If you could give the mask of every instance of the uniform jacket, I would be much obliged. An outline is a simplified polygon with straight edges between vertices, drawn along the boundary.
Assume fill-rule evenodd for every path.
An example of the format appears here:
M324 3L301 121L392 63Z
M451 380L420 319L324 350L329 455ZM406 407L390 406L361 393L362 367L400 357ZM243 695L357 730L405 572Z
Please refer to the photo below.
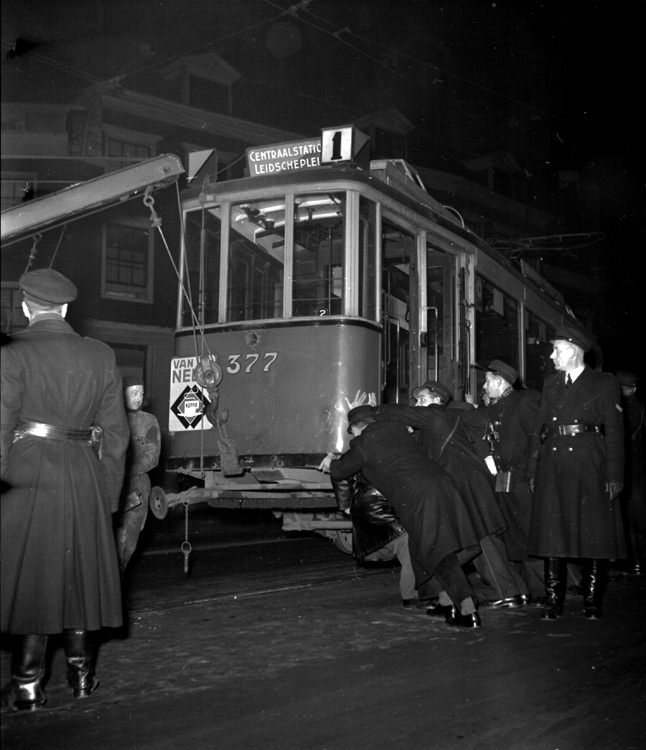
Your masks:
M556 373L545 380L540 408L532 441L530 472L535 475L535 491L529 545L530 554L547 557L572 557L614 559L625 557L625 544L620 505L610 499L606 491L606 482L622 483L624 471L624 432L619 383L614 376L586 367L570 387L565 387L565 373ZM572 436L557 436L556 426L574 424L597 425L602 433L586 432Z
M482 460L488 455L492 455L502 479L504 472L509 472L509 484L500 488L497 496L507 527L503 535L509 560L520 561L527 559L527 546L532 508L532 494L529 483L530 455L537 415L540 407L541 394L534 389L511 390L495 403L464 414L463 419L471 436L478 454Z
M477 546L479 539L455 487L448 476L437 463L428 459L404 424L384 421L369 424L360 435L353 439L347 452L331 463L330 474L333 482L345 479L361 471L367 481L389 500L402 525L409 535L409 547L418 587L433 575L438 563L448 554L464 548Z
M493 404L480 407L464 415L463 419L474 442L478 455L483 457L491 453L491 445L487 438L489 425L497 435L493 439L493 453L498 470L509 471L524 479L529 479L530 465L530 453L537 415L540 407L541 395L538 391L528 389L513 390Z
M2 351L1 433L2 477L7 489L1 499L1 631L20 634L57 633L66 628L94 630L106 626L120 626L122 619L120 576L112 527L112 513L117 509L122 483L129 432L123 401L122 386L112 349L97 341L80 337L60 316L39 316L27 330L14 336ZM55 440L26 435L14 443L14 430L21 420L31 420L70 429L86 429L97 424L103 428L102 459L87 442Z

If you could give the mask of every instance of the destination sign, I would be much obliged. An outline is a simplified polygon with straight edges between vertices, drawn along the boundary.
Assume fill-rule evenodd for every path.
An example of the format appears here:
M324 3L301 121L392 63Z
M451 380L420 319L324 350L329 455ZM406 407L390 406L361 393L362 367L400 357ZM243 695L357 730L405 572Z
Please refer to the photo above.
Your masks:
M306 140L248 148L246 152L247 162L250 176L270 175L288 171L294 171L321 166L321 137Z

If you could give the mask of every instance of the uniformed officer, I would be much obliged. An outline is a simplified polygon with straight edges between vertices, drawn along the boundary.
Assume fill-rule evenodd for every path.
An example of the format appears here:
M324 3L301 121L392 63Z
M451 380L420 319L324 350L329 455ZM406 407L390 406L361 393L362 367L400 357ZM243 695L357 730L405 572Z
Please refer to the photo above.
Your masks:
M614 375L593 370L584 363L584 352L591 346L587 334L573 327L561 326L555 333L551 358L557 372L546 378L532 446L532 459L535 490L528 553L545 558L545 586L547 600L543 618L553 620L562 614L566 588L566 563L568 559L581 559L584 612L586 619L596 619L601 616L602 599L607 580L609 560L625 558L626 550L620 507L616 500L622 490L624 466L623 420L619 383Z
M491 476L470 442L463 420L470 414L477 411L473 408L450 409L451 392L448 387L436 381L428 381L413 391L416 405L385 404L376 408L377 418L395 419L420 431L422 445L429 458L437 462L450 476L459 492L472 524L478 530L480 548L471 560L481 578L495 589L494 607L523 606L528 598L528 589L523 579L510 564L501 534L507 525L495 493ZM424 599L432 594L432 587L427 585L420 595ZM427 610L433 617L438 611L432 603ZM440 592L439 601L440 613L446 602ZM461 564L470 561L462 555Z
M10 682L2 689L2 707L17 710L33 710L47 702L42 686L48 635L62 633L69 683L76 698L87 698L97 686L95 659L89 634L103 627L118 627L123 623L119 568L112 526L112 513L117 510L129 434L123 401L121 379L112 350L103 343L79 336L65 321L68 305L78 296L74 283L55 270L41 269L24 274L19 281L28 328L14 336L3 349L1 404L1 437L2 479L7 491L3 497L0 554L0 603L2 632L15 636Z
M495 492L508 527L502 534L508 558L517 575L521 577L532 599L536 601L542 598L544 585L542 574L536 568L543 568L540 559L528 557L527 547L532 507L532 494L529 483L528 468L531 442L540 402L540 392L531 389L513 388L518 379L518 371L506 362L495 358L484 367L485 377L483 389L487 404L463 414L463 420L473 439L477 452L485 461L495 479ZM493 604L503 608L514 608L524 603L519 597L506 597Z

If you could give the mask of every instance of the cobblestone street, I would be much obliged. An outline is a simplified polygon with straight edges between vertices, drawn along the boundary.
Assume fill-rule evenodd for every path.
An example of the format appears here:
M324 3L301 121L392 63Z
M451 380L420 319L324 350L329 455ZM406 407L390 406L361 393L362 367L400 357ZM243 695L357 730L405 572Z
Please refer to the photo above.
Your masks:
M74 703L64 682L64 661L60 648L55 654L47 688L48 706L37 714L3 714L2 740L8 750L36 747L58 750L170 748L360 750L424 748L478 750L634 750L642 747L646 709L645 579L617 576L607 596L607 617L592 623L580 616L580 597L569 597L564 617L553 624L540 621L536 608L503 611L482 608L483 629L458 631L418 610L404 610L396 597L396 571L386 569L314 585L285 585L284 590L245 596L205 596L186 605L133 610L128 637L107 639L101 648L98 672L102 685L90 699ZM8 677L8 653L3 651L2 682Z

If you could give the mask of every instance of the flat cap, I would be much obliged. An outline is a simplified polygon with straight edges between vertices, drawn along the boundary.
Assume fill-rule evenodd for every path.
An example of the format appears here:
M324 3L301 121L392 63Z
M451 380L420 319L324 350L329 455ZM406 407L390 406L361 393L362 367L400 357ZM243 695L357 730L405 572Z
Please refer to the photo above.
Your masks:
M620 385L625 387L634 388L637 386L637 375L631 372L623 371L617 371L616 376L618 378Z
M518 377L518 371L510 365L499 359L492 359L483 369L503 378L512 385L514 384Z
M441 398L443 403L447 403L451 400L452 396L450 389L439 381L427 381L421 385L415 388L412 393L414 398L418 398L418 394L423 390L427 390L432 393L437 395Z
M52 305L61 305L75 300L77 296L77 287L61 273L53 269L39 269L23 274L19 280L19 288L30 298L37 302Z
M552 342L559 340L563 340L576 345L585 351L589 350L591 346L591 341L589 335L583 330L571 326L563 325L558 327L557 326Z
M144 380L143 376L139 375L128 374L123 376L122 380L124 389L131 387L138 386L144 386Z
M360 422L368 421L373 423L375 420L375 416L374 407L367 405L363 405L356 407L349 411L347 416L348 424L348 431L351 426Z

